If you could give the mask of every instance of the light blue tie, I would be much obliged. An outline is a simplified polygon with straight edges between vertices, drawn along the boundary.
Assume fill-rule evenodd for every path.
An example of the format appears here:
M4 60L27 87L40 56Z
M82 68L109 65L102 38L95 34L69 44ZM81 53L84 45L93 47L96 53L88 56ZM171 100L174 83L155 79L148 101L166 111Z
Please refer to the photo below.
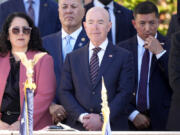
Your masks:
M72 50L72 46L71 48L70 40L73 38L69 35L68 35L65 37L66 41L66 45L64 51L64 61L65 59L67 54L71 52Z

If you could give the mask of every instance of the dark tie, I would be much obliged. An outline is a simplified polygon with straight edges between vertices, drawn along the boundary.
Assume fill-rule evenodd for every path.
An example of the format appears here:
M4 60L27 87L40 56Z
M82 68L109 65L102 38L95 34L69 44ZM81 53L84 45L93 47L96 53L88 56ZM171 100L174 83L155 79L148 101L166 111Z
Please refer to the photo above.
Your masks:
M108 33L108 38L111 42L112 40L112 30L110 28L110 31ZM104 8L108 11L109 15L109 19L111 20L110 16L109 7L105 6Z
M28 0L29 6L28 10L28 14L34 22L35 19L35 15L33 5L33 0Z
M98 76L99 68L99 59L97 53L102 49L99 47L97 47L93 49L93 54L90 60L90 72L91 80L92 84L95 84L97 76Z
M140 79L139 84L138 96L138 100L137 109L142 112L144 112L147 108L147 87L148 75L149 71L148 73L149 67L149 51L146 49L143 55L141 67Z

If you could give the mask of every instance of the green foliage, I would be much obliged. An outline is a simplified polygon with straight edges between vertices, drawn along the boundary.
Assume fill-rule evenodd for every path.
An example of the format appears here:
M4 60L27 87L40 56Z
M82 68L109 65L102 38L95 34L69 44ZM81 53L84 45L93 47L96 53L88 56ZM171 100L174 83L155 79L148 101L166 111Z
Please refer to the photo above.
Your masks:
M177 0L148 0L151 1L157 5L159 11L160 17L160 23L159 30L164 36L167 32L168 26L169 26L169 22L171 18L171 15L174 13L176 13L177 7ZM133 10L136 5L141 2L146 1L147 0L113 0L124 6L128 8L129 9ZM58 0L54 0L57 1L58 3Z
M136 5L141 2L146 1L144 0L115 0L116 2L121 3L121 4L129 9L133 10Z

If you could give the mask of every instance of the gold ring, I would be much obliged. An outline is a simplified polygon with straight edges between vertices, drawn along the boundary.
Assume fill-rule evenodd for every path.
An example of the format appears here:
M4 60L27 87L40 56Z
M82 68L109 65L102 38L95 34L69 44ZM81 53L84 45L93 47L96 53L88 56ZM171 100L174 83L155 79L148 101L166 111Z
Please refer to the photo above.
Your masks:
M61 116L60 112L59 114L58 112L57 116Z

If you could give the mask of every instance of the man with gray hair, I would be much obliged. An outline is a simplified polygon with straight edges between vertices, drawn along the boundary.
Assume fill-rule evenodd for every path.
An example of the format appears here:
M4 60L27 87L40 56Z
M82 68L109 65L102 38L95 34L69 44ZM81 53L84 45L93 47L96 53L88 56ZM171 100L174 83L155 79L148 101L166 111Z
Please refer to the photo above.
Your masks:
M66 55L72 51L82 47L83 46L87 44L89 40L82 26L82 20L84 16L85 11L84 6L84 0L59 0L59 18L61 22L62 26L61 30L58 32L47 36L43 38L43 44L44 48L48 51L53 58L55 67L54 68L57 82L56 95L54 102L50 107L50 113L52 116L53 122L56 123L60 121L63 121L66 117L66 113L63 107L59 101L59 94L58 96L60 83L61 75L61 71Z

